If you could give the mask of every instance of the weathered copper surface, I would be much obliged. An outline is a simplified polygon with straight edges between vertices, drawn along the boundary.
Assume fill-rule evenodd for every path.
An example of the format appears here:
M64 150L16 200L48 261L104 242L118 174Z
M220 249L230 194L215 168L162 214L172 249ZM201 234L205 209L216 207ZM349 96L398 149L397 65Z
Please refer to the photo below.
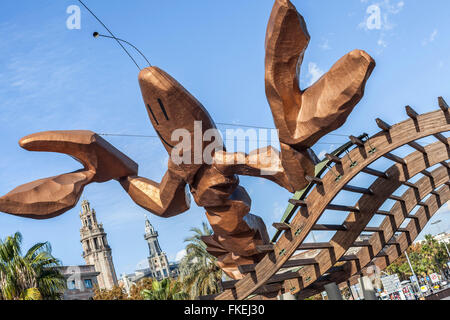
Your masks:
M105 182L110 180L137 174L138 165L99 136L91 131L51 131L30 135L20 140L20 146L29 151L42 151L63 153L71 156L81 163L84 169L78 171L36 181L21 186L0 198L0 211L20 216L38 219L48 219L59 215L73 208L77 203L85 186L93 182Z
M353 109L363 96L365 84L375 66L375 62L366 52L359 50L353 51L339 60L324 76L309 88L302 91L299 86L299 79L300 69L310 38L304 18L298 13L294 5L288 0L276 0L272 12L268 26L266 38L266 93L279 134L281 146L281 158L289 180L295 190L302 190L308 183L305 179L305 173L310 176L314 175L314 166L311 159L305 151L309 147L313 146L320 138L342 126Z
M268 26L266 44L266 93L279 134L281 152L270 147L252 152L248 155L227 153L221 141L216 141L214 148L201 137L217 128L202 104L173 78L159 67L150 67L142 70L139 75L139 83L150 120L166 150L171 156L166 173L160 183L138 176L137 165L93 132L77 131L41 133L23 139L20 144L28 150L58 152L73 156L83 164L84 169L73 173L38 181L18 188L0 199L0 211L35 218L51 218L72 208L77 202L85 186L92 182L105 182L113 179L118 180L134 201L143 208L161 217L172 217L188 210L190 206L189 189L197 205L205 208L207 217L215 234L204 239L210 253L218 258L219 264L228 275L235 279L243 278L237 266L258 263L263 257L256 248L269 242L266 227L261 218L250 214L251 200L244 188L239 185L238 175L248 175L268 179L292 192L302 189L308 184L306 175L314 176L315 161L310 149L321 137L343 125L350 113L363 96L365 84L375 64L372 58L364 51L353 51L337 62L330 71L309 89L301 90L299 86L299 68L309 41L309 35L304 20L289 0L276 0ZM176 148L180 142L179 129L189 135L188 147L181 151ZM205 153L210 155L213 161L209 163L202 157ZM243 162L225 161L242 158ZM176 161L174 154L179 156L183 161ZM274 160L267 164L266 157Z

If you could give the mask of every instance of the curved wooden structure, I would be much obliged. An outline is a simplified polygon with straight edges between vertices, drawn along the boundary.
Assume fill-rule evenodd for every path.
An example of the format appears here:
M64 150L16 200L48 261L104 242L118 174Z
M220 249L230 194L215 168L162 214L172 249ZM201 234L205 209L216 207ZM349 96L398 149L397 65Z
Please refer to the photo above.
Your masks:
M409 119L392 127L377 118L377 122L382 131L366 141L351 136L351 140L355 148L342 158L332 155L327 155L329 168L324 170L324 174L308 178L311 182L306 196L299 193L291 201L285 220L273 225L280 230L272 245L261 247L260 250L266 252L266 256L260 263L241 267L241 271L247 274L243 280L224 283L225 291L213 299L244 299L256 294L260 298L270 298L285 292L298 293L303 298L324 290L323 286L330 282L343 282L358 274L367 272L367 269L372 263L382 268L393 262L408 246L420 232L432 214L429 208L434 210L444 204L449 181L449 139L441 134L450 130L450 117L447 104L439 97L440 110L419 116L410 106L406 108ZM347 213L347 217L343 225L322 225L316 224L326 210ZM304 243L305 240L313 230L337 231L329 243ZM359 201L352 205L333 204L333 200L342 190L361 194ZM369 188L354 187L350 185L351 180L360 173L368 174L378 177ZM383 157L393 161L394 165L384 172L373 170L368 166ZM391 152L407 144L417 151L404 158L397 157ZM295 257L298 250L317 250L318 252L313 259L309 258ZM375 215L387 216L378 228L366 227ZM435 137L436 143L423 147L415 141L430 136ZM381 211L380 207L389 199L397 201L390 212ZM358 236L364 232L373 234L368 242L356 242ZM401 198L392 194L401 186L410 187ZM355 255L346 255L347 250L353 247L361 248ZM421 173L424 177L414 184L408 181ZM418 205L423 207L413 216L409 213ZM412 220L406 228L400 228L406 218ZM432 172L426 170L437 165L441 166ZM435 195L424 202L422 200L429 194ZM400 233L400 237L395 237L395 233Z

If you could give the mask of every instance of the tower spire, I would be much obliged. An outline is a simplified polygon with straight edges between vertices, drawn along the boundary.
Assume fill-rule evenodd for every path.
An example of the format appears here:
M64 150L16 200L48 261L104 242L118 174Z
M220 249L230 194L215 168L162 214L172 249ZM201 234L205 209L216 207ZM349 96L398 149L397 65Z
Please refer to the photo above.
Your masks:
M148 244L149 250L149 255L148 260L153 279L154 278L159 280L170 277L170 272L169 263L166 255L161 249L158 239L158 233L151 224L149 219L146 214L145 229L145 233L144 237Z
M83 249L83 257L87 265L94 265L96 271L100 273L98 277L98 284L101 289L111 289L118 283L113 262L111 249L107 241L107 234L104 232L103 225L98 223L95 210L91 208L90 204L88 200L83 200L81 205L82 209L80 215L82 226L80 230L81 241Z

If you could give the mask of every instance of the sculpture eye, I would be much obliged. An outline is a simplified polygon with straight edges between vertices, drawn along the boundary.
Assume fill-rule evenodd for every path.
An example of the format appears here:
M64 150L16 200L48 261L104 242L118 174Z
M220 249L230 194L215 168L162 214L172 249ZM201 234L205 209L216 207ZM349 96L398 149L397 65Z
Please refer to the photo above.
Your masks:
M161 99L158 99L158 102L163 113L167 121L168 120L169 120L166 110L163 103Z
M148 104L147 103L147 107L153 118L157 125L159 125L159 123L155 115L152 110L150 105Z

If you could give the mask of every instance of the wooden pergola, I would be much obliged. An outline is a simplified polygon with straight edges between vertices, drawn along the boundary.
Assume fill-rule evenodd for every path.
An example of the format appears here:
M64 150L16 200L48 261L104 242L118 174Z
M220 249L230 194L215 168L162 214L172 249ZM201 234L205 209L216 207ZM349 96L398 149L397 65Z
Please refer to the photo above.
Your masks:
M321 292L327 283L355 283L361 275L366 275L372 266L384 269L396 260L413 242L436 212L450 199L450 168L448 162L450 155L449 139L442 134L450 130L450 118L449 107L443 98L438 98L440 110L420 115L407 105L406 110L409 119L392 126L381 120L375 120L381 131L373 136L350 137L350 142L332 154L328 154L325 160L316 167L316 177L307 177L310 184L306 189L296 193L290 202L282 222L272 224L278 230L271 244L259 247L259 252L267 254L259 264L242 266L240 270L245 276L242 280L223 282L224 292L218 295L205 297L200 299L231 300L258 299L273 299L284 293L296 294L302 299ZM346 216L345 222L339 225L326 225L317 223L327 209ZM331 240L325 243L305 243L311 232L316 230L336 232ZM338 204L333 201L343 190L361 195L356 204ZM349 184L359 173L374 176L375 180L369 187L359 187ZM369 167L382 157L392 161L393 165L384 172ZM416 150L403 159L392 152L406 145ZM375 215L386 217L378 227L367 227ZM415 141L432 136L437 141L424 147ZM303 250L317 250L313 258L304 258L297 253ZM396 202L390 211L379 210L388 199ZM356 241L362 233L371 235L368 241ZM401 187L408 187L401 197L393 194ZM347 253L350 248L358 248L354 254ZM419 175L424 176L415 182L410 182Z

